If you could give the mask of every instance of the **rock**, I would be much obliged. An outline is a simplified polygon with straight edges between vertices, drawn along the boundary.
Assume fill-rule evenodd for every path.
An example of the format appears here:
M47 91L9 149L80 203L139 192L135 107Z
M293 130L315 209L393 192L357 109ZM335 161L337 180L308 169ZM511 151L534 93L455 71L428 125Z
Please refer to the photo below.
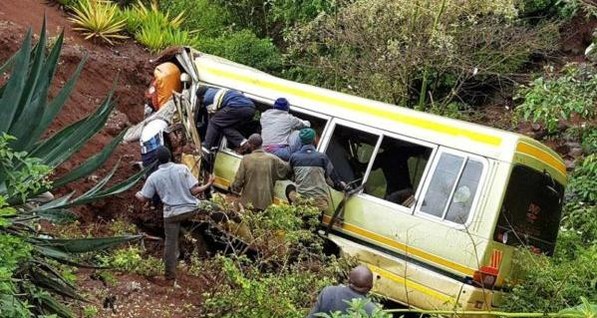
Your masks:
M110 116L106 124L105 128L107 133L113 136L117 135L126 127L130 125L129 120L127 115L115 109Z
M131 281L133 282L129 282L128 286L127 284L127 289L131 292L136 292L141 291L142 287L140 283L135 281Z
M567 170L569 171L573 170L576 166L576 161L572 159L565 159L565 165Z
M583 149L580 147L574 147L576 148L571 148L569 152L568 151L568 155L576 159L577 158L581 157L583 154Z

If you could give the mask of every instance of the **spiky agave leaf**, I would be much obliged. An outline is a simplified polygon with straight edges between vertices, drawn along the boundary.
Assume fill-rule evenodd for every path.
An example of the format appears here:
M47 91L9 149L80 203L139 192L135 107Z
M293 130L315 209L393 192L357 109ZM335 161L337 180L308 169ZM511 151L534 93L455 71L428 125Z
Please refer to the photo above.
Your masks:
M74 30L80 31L85 35L85 39L96 37L100 38L112 45L113 45L112 39L125 39L127 36L120 34L124 29L126 25L126 21L119 16L117 5L109 1L99 0L82 0L70 8L73 10L73 16L68 19L75 25Z

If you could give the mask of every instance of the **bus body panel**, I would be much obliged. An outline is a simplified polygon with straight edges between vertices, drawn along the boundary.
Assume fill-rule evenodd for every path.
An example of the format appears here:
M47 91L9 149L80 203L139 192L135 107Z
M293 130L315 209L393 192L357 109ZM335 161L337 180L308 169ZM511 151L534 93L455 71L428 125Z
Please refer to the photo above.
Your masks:
M372 132L386 138L384 132L400 135L432 145L433 153L428 159L428 170L420 181L415 197L421 201L431 182L439 157L438 152L456 152L483 162L483 172L466 222L456 223L421 213L422 201L409 208L366 194L357 194L348 199L344 210L327 237L340 247L341 252L354 256L366 264L376 273L375 292L399 302L422 309L492 310L498 303L501 293L477 287L472 279L481 268L496 270L497 276L495 285L498 289L514 276L512 261L516 253L515 248L495 238L511 174L520 165L548 175L562 185L566 184L566 168L562 159L548 147L528 137L467 122L451 119L277 78L254 69L192 50L199 83L243 91L248 97L270 106L277 97L285 97L290 101L291 109L319 115L327 121L320 143L320 151L330 143L337 121L359 131ZM228 191L241 161L240 156L222 148L215 157L215 186ZM336 207L342 200L343 194L330 188L332 207L324 214L322 227L327 228ZM275 183L275 203L286 201L285 190L291 181L286 180Z

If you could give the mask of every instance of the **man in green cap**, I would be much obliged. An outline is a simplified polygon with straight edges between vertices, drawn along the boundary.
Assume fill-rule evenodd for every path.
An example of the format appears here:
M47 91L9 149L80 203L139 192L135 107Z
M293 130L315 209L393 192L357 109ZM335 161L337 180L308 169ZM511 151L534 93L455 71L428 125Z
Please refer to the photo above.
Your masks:
M328 184L336 189L344 189L347 185L340 180L338 175L334 170L333 166L326 154L318 152L315 147L314 143L316 136L316 132L310 128L304 128L299 132L299 137L303 146L299 151L292 154L289 160L290 166L294 174L294 180L297 186L297 193L290 193L289 196L293 202L297 194L304 198L313 199L315 205L323 211L328 210L330 201Z

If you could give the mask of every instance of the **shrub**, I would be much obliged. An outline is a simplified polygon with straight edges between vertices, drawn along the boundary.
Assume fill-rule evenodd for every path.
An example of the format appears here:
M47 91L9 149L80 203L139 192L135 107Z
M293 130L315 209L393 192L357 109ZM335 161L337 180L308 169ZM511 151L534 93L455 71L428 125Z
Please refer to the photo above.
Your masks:
M592 154L587 156L573 172L573 177L568 185L569 192L576 196L576 200L580 201L589 205L597 205L597 154Z
M231 31L231 22L230 13L224 8L218 4L210 0L160 0L160 7L164 10L177 14L185 12L185 18L181 25L181 29L189 30L197 34L202 38L213 38L219 36L227 31Z
M312 21L294 29L287 35L290 64L299 64L301 69L306 69L308 78L314 73L319 72L313 84L390 103L423 109L434 103L437 108L443 108L455 100L468 105L474 105L487 96L487 87L494 86L503 87L504 78L510 80L528 61L532 54L540 54L555 49L553 33L557 34L557 25L546 23L536 27L529 27L517 20L515 8L511 0L458 2L439 0L426 1L424 10L417 1L399 0L383 0L367 1L348 1L332 14L322 13ZM300 70L292 73L303 76Z
M338 259L334 256L325 256L322 249L323 239L314 232L314 226L318 223L317 218L320 212L307 204L296 206L283 205L269 207L265 212L246 211L242 214L243 222L251 231L251 241L247 242L248 249L233 249L231 255L220 255L200 263L194 262L191 267L193 272L200 273L209 281L203 299L201 316L218 317L304 317L313 303L317 294L324 286L336 283L345 276L355 262L349 258Z
M69 20L76 26L72 29L80 31L85 35L85 39L96 38L100 38L112 45L112 39L123 39L127 37L121 34L125 26L125 20L120 17L118 6L110 1L106 0L79 0L76 4L72 6L73 14Z
M207 53L226 58L239 63L254 67L263 71L276 73L280 68L282 61L282 56L270 39L260 39L251 30L243 30L238 32L228 33L222 36L215 38L199 39L199 49Z
M536 79L530 84L519 89L518 99L522 99L522 103L516 108L517 118L543 124L550 133L557 131L560 121L569 119L574 116L587 120L594 118L596 113L597 93L597 71L592 67L584 65L568 64L562 69L561 73L555 73L553 67L547 68L547 75Z

